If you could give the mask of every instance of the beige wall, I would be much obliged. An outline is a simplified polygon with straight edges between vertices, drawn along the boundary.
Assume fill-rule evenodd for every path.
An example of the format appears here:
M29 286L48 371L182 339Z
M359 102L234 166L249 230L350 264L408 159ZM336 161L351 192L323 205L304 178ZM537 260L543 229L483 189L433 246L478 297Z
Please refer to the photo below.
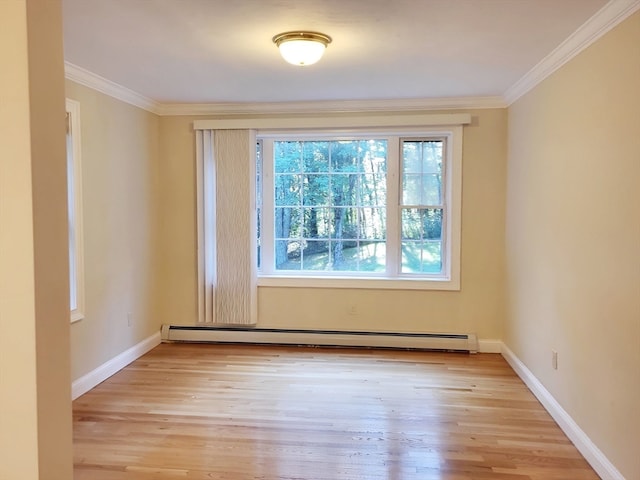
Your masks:
M458 292L282 288L259 287L258 327L285 328L369 329L426 332L477 332L481 338L502 338L504 280L503 276L506 139L506 110L473 110L473 123L464 130L462 269L462 290ZM163 266L160 277L162 281L161 318L163 324L194 324L197 319L196 271L195 180L193 117L163 117L161 121L161 149L164 220L161 233ZM356 305L357 315L348 315L350 305Z
M155 115L80 85L66 81L66 96L80 102L81 132L85 284L85 318L71 325L71 340L72 378L76 380L159 330L161 324L157 319L157 281L159 260L157 228L163 216L160 206L160 191L158 168L159 118ZM128 326L128 313L131 313L132 325Z
M0 381L0 478L28 480L72 478L71 417L69 358L69 312L65 137L64 132L64 85L61 2L56 0L16 0L11 2L0 2L0 62L3 66L0 84L2 93L0 113Z
M509 108L509 146L507 216L507 270L508 300L505 342L533 373L628 480L640 477L640 270L640 13L636 13ZM551 368L551 349L559 352L558 371Z
M194 117L162 117L160 121L160 182L163 193L161 207L163 218L158 237L160 253L162 260L159 266L159 277L162 295L159 299L159 319L161 324L192 324L197 320L198 312L197 302L196 247L197 240L196 219L196 203L195 136L192 126Z

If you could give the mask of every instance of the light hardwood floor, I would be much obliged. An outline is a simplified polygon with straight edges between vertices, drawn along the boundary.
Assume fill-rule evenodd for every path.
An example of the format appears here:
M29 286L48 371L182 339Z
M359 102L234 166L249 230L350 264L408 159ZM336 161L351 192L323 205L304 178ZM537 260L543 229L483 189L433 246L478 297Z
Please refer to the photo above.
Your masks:
M589 480L599 478L500 355L402 351L218 345L162 344L73 403L75 480L187 479L250 480Z

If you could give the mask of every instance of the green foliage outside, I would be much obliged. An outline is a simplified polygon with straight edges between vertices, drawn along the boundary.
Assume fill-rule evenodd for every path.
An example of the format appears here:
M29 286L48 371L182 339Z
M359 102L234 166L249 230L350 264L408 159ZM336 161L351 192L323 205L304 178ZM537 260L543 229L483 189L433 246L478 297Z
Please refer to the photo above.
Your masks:
M386 267L387 207L387 190L387 140L333 140L329 141L274 141L275 231L275 262L277 270L308 270L370 272L384 272ZM425 208L425 205L440 205L442 142L412 141L403 143L402 199L401 221L402 237L402 271L408 273L438 273L441 269L442 208Z

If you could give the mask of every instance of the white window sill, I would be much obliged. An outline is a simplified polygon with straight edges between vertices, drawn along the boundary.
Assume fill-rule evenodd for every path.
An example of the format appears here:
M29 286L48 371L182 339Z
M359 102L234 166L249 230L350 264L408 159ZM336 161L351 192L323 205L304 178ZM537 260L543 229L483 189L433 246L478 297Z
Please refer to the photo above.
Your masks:
M258 277L258 287L288 287L311 288L368 289L418 290L460 291L459 281L441 277L428 279L422 278L392 277L381 277L377 278L367 277L318 277L285 275L263 275Z

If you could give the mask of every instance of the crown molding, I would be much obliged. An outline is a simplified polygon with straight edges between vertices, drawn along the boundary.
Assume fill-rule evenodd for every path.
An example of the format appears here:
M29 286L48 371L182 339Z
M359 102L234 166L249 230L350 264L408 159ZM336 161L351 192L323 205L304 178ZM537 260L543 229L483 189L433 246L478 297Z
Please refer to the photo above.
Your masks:
M260 115L314 113L408 112L438 110L483 109L504 108L508 105L501 96L407 99L359 100L294 102L274 102L200 103L162 104L69 62L65 62L65 76L70 80L132 105L162 116L235 115Z
M323 113L400 112L409 112L431 110L486 109L497 108L506 108L506 102L500 97L464 97L442 98L412 99L358 100L294 102L234 103L180 104L161 104L159 115L185 116L190 115L266 115L280 114Z
M640 0L611 0L555 49L537 64L519 80L504 93L503 98L507 106L512 104L601 37L627 18L640 9Z
M158 114L161 109L161 104L147 97L116 83L69 62L65 61L65 77L74 82L85 86L117 99L155 114Z

